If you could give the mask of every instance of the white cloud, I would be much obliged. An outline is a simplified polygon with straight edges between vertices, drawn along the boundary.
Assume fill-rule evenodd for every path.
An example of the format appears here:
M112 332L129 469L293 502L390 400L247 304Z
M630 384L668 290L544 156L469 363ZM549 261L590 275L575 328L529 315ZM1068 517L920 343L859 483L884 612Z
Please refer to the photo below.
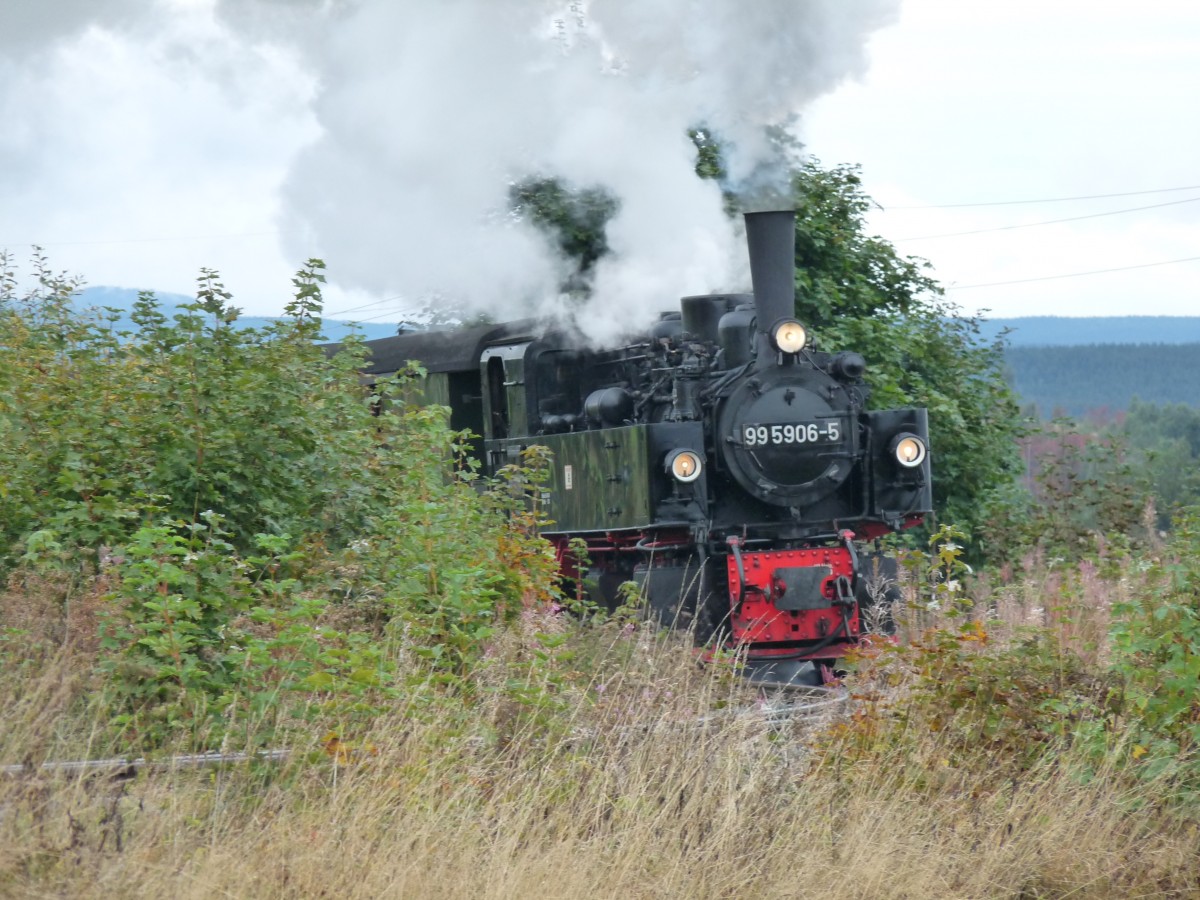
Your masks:
M873 226L888 239L990 228L1091 214L1200 196L1198 191L1069 203L905 211L900 206L1082 196L1200 184L1194 149L1200 142L1200 122L1190 111L1200 94L1199 9L1165 0L1139 4L1022 0L988 5L906 0L900 26L877 33L870 45L872 65L864 81L819 100L805 121L811 151L828 162L862 162L867 189L890 209L873 217ZM901 241L898 248L931 259L944 282L966 285L1112 268L1200 255L1200 202L1064 224L925 241ZM959 292L951 295L967 308L990 307L996 315L1195 314L1200 262Z
M0 210L0 242L19 255L28 244L45 244L55 265L81 273L91 282L189 292L201 265L225 270L229 284L261 304L268 289L286 293L290 268L279 261L274 233L278 190L294 148L316 136L309 106L313 81L294 58L276 49L239 42L214 24L209 9L176 3L154 8L161 15L139 21L133 30L93 26L47 37L35 64L18 58L3 62L13 75L0 92L0 115L18 127L0 130L0 186L7 200Z

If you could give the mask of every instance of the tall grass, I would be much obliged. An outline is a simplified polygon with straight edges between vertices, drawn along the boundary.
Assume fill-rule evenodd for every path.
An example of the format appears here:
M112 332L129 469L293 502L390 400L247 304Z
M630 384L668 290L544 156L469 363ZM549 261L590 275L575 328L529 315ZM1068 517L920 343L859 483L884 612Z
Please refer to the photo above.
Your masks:
M431 690L414 679L411 695L360 733L331 735L318 720L281 765L243 764L217 769L147 769L134 776L32 772L0 781L0 893L8 896L149 897L575 897L579 896L1074 897L1193 896L1200 894L1200 830L1169 779L1135 781L1117 765L1095 765L1064 743L1010 766L1011 747L987 745L965 750L956 728L929 729L911 707L921 693L883 664L850 682L857 699L838 712L773 724L756 711L764 699L719 666L700 667L682 640L618 626L581 630L561 618L530 612L489 652L469 693ZM71 653L56 651L33 665L8 666L0 684L6 711L2 762L88 754L104 722L89 723ZM1043 583L996 588L994 622L1004 620ZM1094 595L1086 582L1075 596L1081 610L1117 588L1110 581ZM536 654L550 633L566 642L550 664Z

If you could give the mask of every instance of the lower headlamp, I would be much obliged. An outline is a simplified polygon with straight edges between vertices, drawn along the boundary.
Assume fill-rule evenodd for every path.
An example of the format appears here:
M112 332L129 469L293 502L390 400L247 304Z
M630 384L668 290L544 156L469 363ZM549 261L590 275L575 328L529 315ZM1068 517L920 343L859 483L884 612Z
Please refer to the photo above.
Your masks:
M902 433L895 436L892 440L890 447L891 452L898 463L905 468L916 468L923 463L927 455L927 447L923 439L912 433Z
M676 449L669 454L666 461L666 468L675 479L682 483L690 483L696 480L701 474L703 467L702 457L695 451L688 449Z

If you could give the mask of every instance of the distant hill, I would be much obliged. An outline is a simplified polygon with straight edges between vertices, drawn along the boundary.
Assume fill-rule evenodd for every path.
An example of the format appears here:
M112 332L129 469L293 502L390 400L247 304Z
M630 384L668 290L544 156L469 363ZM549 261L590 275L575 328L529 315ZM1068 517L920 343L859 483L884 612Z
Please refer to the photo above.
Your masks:
M1200 317L1166 317L1132 316L1075 318L1035 317L984 320L981 330L986 338L994 338L1007 328L1006 374L1024 404L1036 404L1040 417L1047 418L1059 413L1080 417L1092 410L1108 409L1111 413L1127 409L1133 397L1158 404L1183 403L1200 408ZM117 327L134 329L128 315L137 296L137 290L108 287L85 288L77 302L78 308L107 307L123 311ZM336 342L356 330L369 340L396 334L395 323L364 323L324 320L324 338ZM178 306L193 299L183 295L158 293L162 311L170 318ZM244 327L263 327L276 319L250 316L237 320Z
M1010 381L1024 404L1036 404L1039 415L1045 419L1060 413L1079 418L1093 410L1125 411L1134 397L1155 404L1181 403L1200 408L1200 317L1137 316L1068 318L1047 316L984 320L980 328L985 338L994 338L1007 329L1005 359Z
M122 311L115 324L119 330L134 330L137 326L128 318L139 293L134 289L107 287L89 287L82 291L76 301L76 307L80 309L105 307ZM339 341L352 333L358 333L368 340L396 335L396 323L354 323L349 321L324 319L323 324L323 336L330 341ZM156 292L162 313L170 319L182 304L192 302L195 298L184 295ZM245 328L261 328L279 319L270 317L242 316L236 321L239 326Z
M1047 419L1061 412L1077 418L1095 410L1124 411L1134 397L1155 404L1179 403L1200 408L1200 344L1121 344L1066 347L1009 347L1004 354L1011 383L1023 402L1036 404L1041 418Z
M1078 318L1043 316L983 320L981 324L982 335L990 339L1008 329L1007 341L1013 347L1054 346L1077 346L1091 344L1177 344L1200 343L1200 317L1142 316L1098 317L1082 317Z

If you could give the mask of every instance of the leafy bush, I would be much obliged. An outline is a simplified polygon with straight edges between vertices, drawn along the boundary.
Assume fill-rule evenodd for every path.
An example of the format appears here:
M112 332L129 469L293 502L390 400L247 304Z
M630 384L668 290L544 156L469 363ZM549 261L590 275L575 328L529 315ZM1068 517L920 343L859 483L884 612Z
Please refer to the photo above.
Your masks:
M1146 522L1151 501L1146 477L1131 460L1119 435L1087 435L1071 420L1057 419L1022 438L1022 450L1026 458L1027 484L1011 491L1010 502L995 510L988 527L992 563L1013 562L1034 550L1045 557L1075 561L1086 558L1124 557L1129 550L1145 546L1149 537Z
M986 769L988 782L1027 772L1051 759L1087 778L1102 770L1154 787L1169 803L1193 802L1200 791L1200 568L1195 562L1200 541L1200 521L1195 514L1178 520L1172 540L1155 554L1129 557L1122 568L1084 561L1071 568L1057 559L1040 576L1028 570L1014 594L994 590L984 604L971 597L983 584L965 573L955 530L945 527L932 539L930 553L907 551L908 606L897 614L905 643L870 642L852 656L853 686L861 705L853 716L834 731L842 751L856 758L900 751L918 761L917 768L933 764Z
M35 287L23 293L6 259L0 286L0 450L8 464L0 473L0 574L53 570L63 576L63 606L77 584L103 585L105 636L98 667L116 723L135 744L226 738L242 726L266 729L319 712L370 716L420 667L461 683L483 652L499 615L544 597L554 562L534 523L525 521L518 483L536 484L536 460L513 472L509 483L484 491L462 458L463 436L449 429L447 410L406 403L417 369L367 389L360 380L363 345L351 339L331 358L319 347L322 264L313 259L296 275L288 320L261 330L233 328L238 314L215 272L203 271L196 300L167 322L150 294L138 299L134 333L117 333L104 311L79 314L71 306L77 282L51 272L39 256L34 263Z
M291 321L267 330L235 330L236 309L213 272L203 274L197 299L167 325L150 295L142 296L133 317L140 327L135 334L117 334L103 312L81 316L70 305L75 283L51 274L38 262L38 288L20 297L12 280L0 298L0 446L8 463L0 478L0 564L12 565L14 548L33 530L49 529L81 551L120 544L151 516L195 522L201 511L211 509L221 517L236 546L247 550L258 532L322 533L341 540L363 522L364 481L356 470L371 437L369 401L353 386L354 354L326 363L312 339L318 332L320 262L313 261L297 276L297 299L290 307Z
M1115 607L1112 632L1113 670L1123 679L1126 720L1131 729L1135 757L1146 756L1150 775L1169 769L1200 788L1200 561L1200 514L1194 511L1177 519L1172 539L1148 568L1145 590Z
M926 765L932 752L938 765L977 770L985 760L989 779L1010 778L1042 764L1046 757L1071 746L1080 735L1103 731L1109 719L1109 680L1089 666L1064 640L1065 634L1046 627L1022 625L1013 630L1004 627L991 610L973 600L971 572L963 560L962 531L944 525L930 539L928 552L907 551L904 558L910 587L907 608L895 614L907 639L901 645L876 639L851 656L855 690L863 706L837 733L853 755L874 756L882 752L910 751Z

